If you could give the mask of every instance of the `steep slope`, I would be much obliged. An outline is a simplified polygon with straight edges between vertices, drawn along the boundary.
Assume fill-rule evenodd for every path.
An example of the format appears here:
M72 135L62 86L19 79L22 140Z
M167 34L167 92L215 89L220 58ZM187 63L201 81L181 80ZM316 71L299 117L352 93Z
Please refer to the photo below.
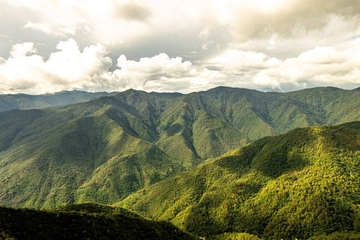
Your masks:
M65 91L52 94L37 95L19 94L14 94L0 95L0 112L16 109L26 110L27 109L39 109L47 107L56 106L62 106L82 102L88 101L93 99L105 96L111 96L117 93L112 93L100 92L94 93L79 91Z
M0 238L13 239L47 239L61 240L70 239L167 239L197 239L195 237L183 232L167 222L157 222L146 219L120 208L113 208L105 206L90 204L83 204L63 207L52 211L38 211L26 209L15 209L0 207Z
M305 239L314 235L327 234L350 231L360 232L360 189L360 121L332 127L316 127L296 129L284 135L263 138L252 143L199 166L192 171L188 171L144 189L128 197L116 205L136 211L143 215L157 219L170 220L176 225L185 230L201 236L209 236L216 235L226 232L245 232L269 239Z
M189 159L188 163L192 166L197 165L202 160L218 156L225 152L262 137L275 135L284 133L298 127L303 127L321 125L333 125L353 121L360 120L360 112L356 110L360 109L360 92L356 90L351 91L334 88L321 88L307 89L295 92L283 93L266 93L253 90L220 87L205 92L193 93L179 97L163 112L158 130L160 138L156 144L171 156L182 156L182 161Z
M42 110L20 111L16 110L0 114L0 128L5 129L0 136L1 147L0 158L0 201L3 206L20 206L42 208L52 208L63 204L90 201L105 203L112 203L143 187L147 186L174 174L182 169L181 165L176 162L153 144L136 136L136 134L125 120L118 118L114 120L113 114L114 108L113 98L104 98L99 101L59 108ZM116 107L121 108L121 101Z

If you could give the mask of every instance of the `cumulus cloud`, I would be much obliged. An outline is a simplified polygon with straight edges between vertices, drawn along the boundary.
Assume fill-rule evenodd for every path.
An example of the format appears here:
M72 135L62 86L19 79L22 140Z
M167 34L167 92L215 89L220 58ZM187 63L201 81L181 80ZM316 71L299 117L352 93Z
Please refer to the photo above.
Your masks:
M116 65L117 69L110 71L113 62L107 55L109 53L103 45L91 45L81 50L75 40L60 41L55 50L46 60L38 54L34 44L30 42L15 44L12 48L8 59L0 58L0 91L4 93L15 93L19 92L34 93L43 93L74 89L96 91L120 91L131 88L148 91L161 91L170 92L177 91L185 93L203 90L222 85L228 86L261 89L286 90L292 90L315 86L326 86L330 85L346 88L355 88L360 82L360 58L358 53L360 49L360 38L354 38L333 47L319 46L304 52L295 57L280 59L268 56L264 53L251 51L242 51L238 49L230 49L208 60L208 62L195 64L180 57L170 57L165 53L161 53L152 57L144 57L137 61L128 59L124 54L117 59Z
M182 57L170 58L165 52L150 58L142 58L138 61L127 60L126 56L122 55L118 58L117 66L121 68L113 72L112 76L118 82L123 84L123 87L147 90L150 91L188 91L193 87L204 87L208 82L206 79L204 82L205 76L200 76L204 73L199 72L199 68L195 66L189 61L183 61Z
M17 93L21 92L30 93L45 93L76 89L80 90L101 91L119 91L131 88L150 91L179 91L186 92L205 89L213 79L222 75L203 68L195 66L190 61L183 61L182 57L170 58L167 54L162 53L150 58L143 58L138 61L128 60L123 54L117 59L117 68L114 72L108 71L112 65L111 59L106 56L108 52L105 47L99 44L86 47L81 51L76 41L70 38L69 40L60 42L56 48L58 50L50 54L49 58L46 61L42 56L38 55L33 43L28 42L14 45L11 51L8 59L0 59L0 91L4 93Z
M36 49L34 48L34 44L31 42L24 42L26 43L18 44L14 45L11 50L10 52L10 56L13 58L19 58L27 55L28 54L36 53Z
M204 68L213 74L207 76L208 87L221 85L269 90L270 89L287 91L316 86L335 86L349 89L357 87L360 82L360 59L359 55L360 47L360 38L352 38L331 47L327 46L318 46L303 52L295 57L290 57L282 59L270 56L262 52L249 51L245 51L237 49L229 49L216 56L209 59L203 64L198 66L198 76L204 73Z
M63 90L80 89L86 89L90 90L99 89L106 87L103 82L98 82L97 78L107 74L111 64L111 59L106 57L107 51L102 45L95 45L87 47L81 52L78 45L72 38L68 40L60 42L57 47L57 52L52 53L46 62L42 56L36 54L36 50L33 43L26 43L14 45L10 53L10 57L0 62L0 91L7 93L25 92L30 93L39 93L54 92Z
M323 46L312 49L301 54L295 58L288 58L284 60L269 57L262 53L244 52L237 50L230 50L213 59L213 64L216 63L218 68L227 76L228 83L235 86L240 86L244 81L258 89L268 89L291 90L314 86L329 86L329 85L347 88L352 88L357 86L360 82L359 67L360 59L358 55L360 41L357 40L350 43L341 44L335 47L327 47Z

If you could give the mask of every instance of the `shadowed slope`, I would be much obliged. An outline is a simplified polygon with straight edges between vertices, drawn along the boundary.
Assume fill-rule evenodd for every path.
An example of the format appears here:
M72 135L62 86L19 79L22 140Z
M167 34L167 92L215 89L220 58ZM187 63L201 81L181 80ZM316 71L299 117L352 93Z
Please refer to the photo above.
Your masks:
M1 163L0 173L1 179L0 190L0 202L5 205L12 206L24 206L40 208L50 208L67 203L90 201L105 203L112 203L143 187L147 186L174 174L183 168L153 144L132 135L129 129L121 127L119 123L107 116L112 107L106 100L102 102L82 104L62 108L42 110L32 110L34 117L18 124L14 128L8 127L9 131L1 136L6 142L0 155ZM8 113L1 115L4 125L7 120L14 121L14 117ZM24 114L24 112L12 111L13 115ZM19 120L26 119L20 116Z
M0 207L0 239L3 235L5 239L52 239L56 240L69 239L180 239L197 239L195 237L183 232L167 222L157 222L146 219L120 208L113 208L105 206L92 204L83 204L63 207L50 211L38 211L26 209L15 209Z

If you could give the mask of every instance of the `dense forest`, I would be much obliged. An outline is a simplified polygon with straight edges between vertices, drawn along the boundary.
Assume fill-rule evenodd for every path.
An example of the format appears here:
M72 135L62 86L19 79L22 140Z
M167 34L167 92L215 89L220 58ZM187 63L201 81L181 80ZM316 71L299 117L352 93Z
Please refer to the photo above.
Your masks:
M144 189L134 194L117 204L151 218L171 221L180 228L200 236L208 236L220 235L226 232L233 233L247 233L266 239L306 239L314 236L322 239L324 235L337 236L351 236L355 239L359 237L360 178L360 121L332 127L316 127L296 129L284 135L263 138L236 150L231 151L192 170L188 171Z
M253 90L219 87L208 91L188 94L170 93L149 93L131 90L103 97L90 95L80 92L63 93L55 95L55 99L59 99L59 103L74 100L74 102L95 96L92 100L65 106L26 110L11 110L0 113L0 192L0 204L11 207L29 207L49 209L66 204L93 202L112 204L143 188L187 170L191 169L209 159L263 137L284 133L298 127L304 127L318 125L333 125L351 121L360 120L360 89L346 90L334 88L316 88L287 93L261 92ZM35 97L50 102L51 95Z
M95 204L83 204L79 205L70 205L62 207L49 211L41 211L26 209L16 209L0 207L0 239L36 239L40 240L57 239L105 239L135 239L133 240L142 239L167 239L191 240L198 239L193 236L183 232L169 223L163 221L157 222L146 219L120 208L116 208Z
M188 94L170 93L149 93L131 90L105 96L74 92L58 94L59 104L50 96L32 98L26 95L28 103L20 106L19 96L6 96L5 109L0 115L0 199L1 211L0 238L31 239L48 238L50 233L42 230L29 220L23 227L17 219L50 219L55 225L38 224L55 231L67 230L57 236L66 238L67 231L80 237L93 239L101 235L114 239L111 234L122 234L118 227L124 216L134 218L149 227L153 239L159 234L165 238L181 229L194 235L211 239L360 239L360 195L359 191L360 179L360 93L359 89L345 90L334 88L318 88L286 93L266 93L253 90L220 87L208 91ZM69 229L62 224L71 222L73 218L80 220L79 229ZM114 232L103 227L109 223ZM80 204L88 202L97 203L105 205ZM81 228L92 233L81 233ZM147 234L137 229L137 234ZM45 236L34 235L36 231ZM131 235L134 239L142 235ZM135 214L157 221L145 219Z

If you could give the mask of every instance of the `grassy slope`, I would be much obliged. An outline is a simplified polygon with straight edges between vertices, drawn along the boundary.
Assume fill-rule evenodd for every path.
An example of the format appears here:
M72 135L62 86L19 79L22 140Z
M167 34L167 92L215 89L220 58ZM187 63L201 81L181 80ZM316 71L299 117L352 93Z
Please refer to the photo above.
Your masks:
M144 215L158 219L170 220L176 225L187 231L203 236L217 235L226 232L245 232L266 238L287 239L295 238L303 239L314 235L325 234L341 231L359 231L360 181L360 121L334 127L316 127L294 130L284 135L264 138L199 166L193 170L181 174L144 189L130 196L118 204L119 205L136 211Z
M120 208L114 208L92 204L83 204L81 205L75 205L59 208L52 211L38 211L26 209L15 209L0 207L0 239L8 237L7 239L65 239L190 239L196 239L196 238L179 230L171 224L166 222L157 222L146 219Z

